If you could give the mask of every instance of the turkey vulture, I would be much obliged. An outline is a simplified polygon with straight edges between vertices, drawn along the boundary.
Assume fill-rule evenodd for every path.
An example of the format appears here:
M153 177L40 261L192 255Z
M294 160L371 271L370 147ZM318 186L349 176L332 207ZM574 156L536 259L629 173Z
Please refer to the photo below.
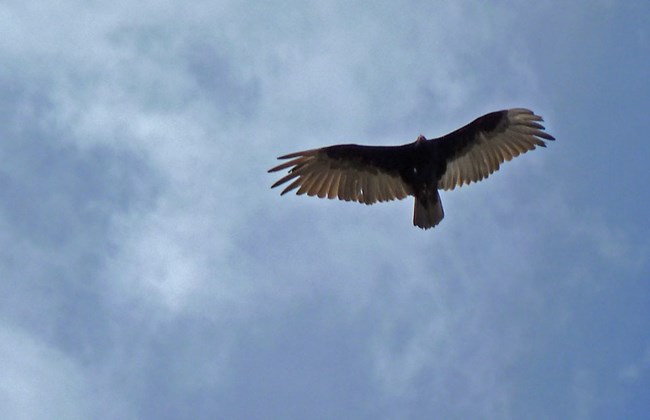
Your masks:
M546 147L544 140L554 140L554 137L543 131L542 118L528 109L517 108L488 113L461 128L441 137L430 140L421 135L412 143L399 146L365 146L353 144L337 145L287 154L277 159L291 159L273 168L268 172L275 172L288 168L288 174L273 184L272 188L291 181L281 194L298 188L297 193L324 198L354 201L366 204L404 198L411 194L415 199L413 224L424 229L434 227L443 219L444 215L438 189L448 190L482 180L498 169L501 163L539 146Z

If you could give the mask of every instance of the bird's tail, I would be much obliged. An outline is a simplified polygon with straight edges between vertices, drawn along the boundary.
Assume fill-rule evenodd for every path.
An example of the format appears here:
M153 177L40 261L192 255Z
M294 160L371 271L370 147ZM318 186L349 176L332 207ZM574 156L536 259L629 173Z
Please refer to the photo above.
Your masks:
M444 217L444 213L438 191L436 190L434 193L427 196L419 197L415 197L413 224L423 229L428 229L437 225Z

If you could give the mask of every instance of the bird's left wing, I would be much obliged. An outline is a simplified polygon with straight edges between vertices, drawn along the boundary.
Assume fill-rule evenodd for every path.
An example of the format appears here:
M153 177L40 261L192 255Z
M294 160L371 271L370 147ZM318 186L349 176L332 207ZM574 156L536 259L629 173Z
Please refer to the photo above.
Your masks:
M480 181L499 169L500 164L539 146L545 147L544 140L555 140L552 136L543 131L542 118L529 110L521 108L493 112L480 117L463 127L435 141L438 149L447 162L446 170L438 183L438 187L445 190L449 190L464 184Z
M408 145L402 146L365 146L349 144L309 150L285 155L277 159L291 159L269 170L273 172L288 169L289 173L272 185L272 189L289 181L293 181L281 192L284 194L297 188L297 195L305 194L322 198L337 198L347 201L355 201L366 204L403 198L412 193L411 187L404 183L399 173L400 167L408 157L409 151Z

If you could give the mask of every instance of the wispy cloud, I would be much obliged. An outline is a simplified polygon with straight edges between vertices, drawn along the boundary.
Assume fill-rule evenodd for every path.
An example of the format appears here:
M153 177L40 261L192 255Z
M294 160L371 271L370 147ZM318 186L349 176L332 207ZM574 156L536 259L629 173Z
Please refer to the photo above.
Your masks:
M28 332L8 327L4 321L0 331L0 351L3 373L0 383L4 415L14 418L42 418L51 417L77 419L92 417L99 415L107 417L121 417L128 413L127 407L122 403L120 398L114 398L109 390L103 390L89 378L87 370L78 361L47 343L36 339Z

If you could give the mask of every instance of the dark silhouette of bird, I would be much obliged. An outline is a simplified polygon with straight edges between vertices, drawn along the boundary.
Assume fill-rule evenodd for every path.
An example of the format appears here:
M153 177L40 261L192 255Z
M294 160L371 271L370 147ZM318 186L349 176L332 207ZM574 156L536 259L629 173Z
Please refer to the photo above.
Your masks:
M269 170L273 173L287 168L289 173L273 184L272 188L290 182L281 195L296 189L298 194L370 204L404 198L410 195L415 197L413 225L426 229L436 226L443 218L444 214L438 189L449 190L462 185L480 181L499 169L500 164L539 146L546 147L544 140L554 140L553 136L543 131L542 118L528 109L516 108L489 113L478 118L461 128L439 138L427 139L421 135L412 143L396 146L367 146L352 144L337 145L287 154L277 159L291 159Z

